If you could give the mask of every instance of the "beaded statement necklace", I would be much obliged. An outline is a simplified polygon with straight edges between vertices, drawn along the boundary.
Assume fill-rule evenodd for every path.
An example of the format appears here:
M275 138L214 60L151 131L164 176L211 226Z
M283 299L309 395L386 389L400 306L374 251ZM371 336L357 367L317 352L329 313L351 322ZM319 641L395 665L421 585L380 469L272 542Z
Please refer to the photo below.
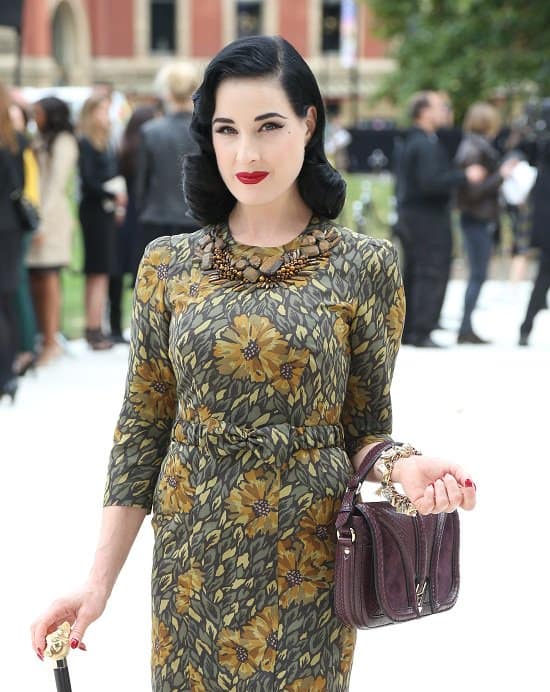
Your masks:
M315 218L302 234L278 251L266 256L260 256L261 250L255 255L251 247L251 254L235 256L232 251L231 244L223 236L224 226L215 226L197 243L202 270L212 284L231 283L236 290L241 290L254 287L261 288L268 288L305 278L320 266L325 266L331 251L340 241L340 235L334 226L328 225L325 229Z

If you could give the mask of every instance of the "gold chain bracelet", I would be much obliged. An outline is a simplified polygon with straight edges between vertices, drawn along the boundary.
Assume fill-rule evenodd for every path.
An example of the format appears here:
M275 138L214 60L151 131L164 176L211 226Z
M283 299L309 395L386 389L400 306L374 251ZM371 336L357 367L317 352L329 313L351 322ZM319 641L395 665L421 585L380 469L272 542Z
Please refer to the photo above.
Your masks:
M382 474L381 487L377 492L378 495L384 497L397 512L410 516L416 516L417 511L413 503L406 496L401 494L397 491L391 478L395 462L400 459L421 454L411 445L407 443L406 444L393 446L381 453L376 466L380 465L380 470Z

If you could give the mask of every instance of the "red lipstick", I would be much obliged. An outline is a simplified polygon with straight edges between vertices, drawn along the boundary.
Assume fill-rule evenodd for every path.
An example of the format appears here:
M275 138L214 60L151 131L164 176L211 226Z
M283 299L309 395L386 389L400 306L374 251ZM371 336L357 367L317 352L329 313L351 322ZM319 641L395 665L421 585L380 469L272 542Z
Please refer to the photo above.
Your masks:
M266 178L270 174L267 172L260 171L251 173L245 172L240 172L236 174L237 179L241 182L245 184L256 184L260 182Z

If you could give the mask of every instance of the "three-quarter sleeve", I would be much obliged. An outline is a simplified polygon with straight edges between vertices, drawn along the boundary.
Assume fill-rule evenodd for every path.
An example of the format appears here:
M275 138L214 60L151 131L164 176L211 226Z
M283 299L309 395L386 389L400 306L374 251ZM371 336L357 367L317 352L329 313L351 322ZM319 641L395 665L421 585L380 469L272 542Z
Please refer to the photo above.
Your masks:
M350 456L367 444L391 438L392 426L392 413L390 389L396 357L400 344L405 312L405 302L402 282L396 250L389 241L370 239L364 252L362 265L358 280L356 310L350 326L349 338L350 350L350 367L346 397L342 413L347 452Z
M147 247L139 267L133 301L130 353L126 386L122 408L115 431L114 442L110 458L104 500L104 505L135 506L151 510L153 495L161 464L167 450L176 407L176 381L169 355L169 338L170 310L165 294L171 259L171 241L168 236L154 240Z

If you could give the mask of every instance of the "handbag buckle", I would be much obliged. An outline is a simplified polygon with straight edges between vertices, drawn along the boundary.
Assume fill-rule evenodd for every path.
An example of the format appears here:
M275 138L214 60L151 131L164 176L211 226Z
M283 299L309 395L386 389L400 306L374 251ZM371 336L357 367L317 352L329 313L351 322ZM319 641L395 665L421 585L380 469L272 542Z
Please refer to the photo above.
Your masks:
M355 531L354 529L350 527L349 529L351 537L351 542L354 543L355 541L356 536ZM337 539L339 540L341 536L340 530L338 528L337 530Z
M416 586L416 599L418 612L421 613L424 607L423 602L426 589L427 585L427 578L422 584L418 583Z

